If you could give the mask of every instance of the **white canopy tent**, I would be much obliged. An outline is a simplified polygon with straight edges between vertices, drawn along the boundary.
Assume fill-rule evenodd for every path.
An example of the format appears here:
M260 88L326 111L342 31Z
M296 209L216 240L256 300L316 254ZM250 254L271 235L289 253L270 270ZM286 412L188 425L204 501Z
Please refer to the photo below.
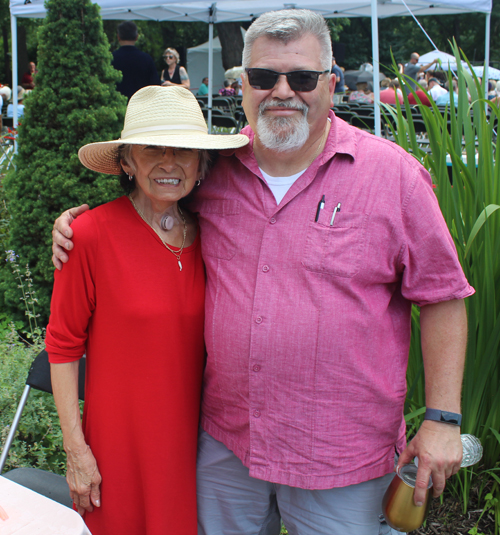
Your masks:
M222 60L221 46L219 38L215 37L212 43L212 51L210 51L210 40L197 46L193 47L187 49L187 56L186 67L189 74L191 82L195 82L198 87L202 79L208 75L208 66L210 54L212 57L213 67L212 80L209 79L210 86L218 86L222 87L222 83L224 79L224 70Z
M456 71L457 67L457 64L455 56L438 50L434 50L420 56L417 65L422 66L426 65L430 63L436 59L439 59L441 63L440 68L444 70L450 70ZM438 67L434 64L427 70L434 70ZM462 60L462 65L465 66L466 62Z
M187 58L186 67L189 74L191 82L195 81L195 86L200 83L203 78L208 76L208 68L210 49L210 42L208 41L195 47L187 48ZM213 82L212 87L222 87L224 79L228 77L223 66L220 39L217 37L213 39L212 48L213 74L212 72ZM244 28L240 28L244 40L245 32Z
M488 69L487 74L488 80L500 80L500 70L492 67L490 66ZM477 76L483 78L484 74L484 67L482 66L473 66L472 69ZM469 73L471 70L467 65L466 69Z
M371 17L372 27L372 43L374 72L375 80L379 72L378 18L409 15L411 11L415 16L481 12L486 14L485 49L485 65L489 65L490 20L491 16L492 0L438 0L432 3L428 0L299 0L291 2L275 0L253 0L185 1L181 2L174 0L99 0L95 3L100 5L102 19L129 20L138 20L203 21L209 24L209 41L210 45L209 64L209 81L211 86L213 67L212 62L213 24L218 22L241 21L250 21L264 12L288 8L306 8L322 14L326 18L351 17ZM12 36L13 86L17 87L17 17L37 18L45 16L44 0L10 0ZM381 130L379 106L375 106L375 134L380 135ZM14 91L14 125L17 126L17 92ZM375 101L379 103L379 87L375 86ZM209 108L211 108L211 99L212 89L210 85L209 90ZM211 117L209 112L209 126Z

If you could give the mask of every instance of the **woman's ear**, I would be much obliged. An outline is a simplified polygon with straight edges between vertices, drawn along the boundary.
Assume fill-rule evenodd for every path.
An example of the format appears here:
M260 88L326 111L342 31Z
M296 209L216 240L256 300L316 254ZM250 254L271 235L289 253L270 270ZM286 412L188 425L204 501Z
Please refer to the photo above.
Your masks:
M123 159L121 159L120 162L120 164L124 172L128 174L134 175L135 173L134 169Z

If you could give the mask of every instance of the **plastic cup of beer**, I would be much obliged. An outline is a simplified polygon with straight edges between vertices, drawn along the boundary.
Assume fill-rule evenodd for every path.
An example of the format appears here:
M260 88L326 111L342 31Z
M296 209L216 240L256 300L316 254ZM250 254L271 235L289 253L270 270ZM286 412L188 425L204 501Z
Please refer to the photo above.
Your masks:
M387 490L384 496L382 504L383 512L385 519L390 526L394 529L401 532L409 532L419 528L423 523L427 516L431 501L430 489L432 486L432 481L429 477L429 482L423 506L417 507L414 502L414 493L418 468L413 464L408 464L398 470Z

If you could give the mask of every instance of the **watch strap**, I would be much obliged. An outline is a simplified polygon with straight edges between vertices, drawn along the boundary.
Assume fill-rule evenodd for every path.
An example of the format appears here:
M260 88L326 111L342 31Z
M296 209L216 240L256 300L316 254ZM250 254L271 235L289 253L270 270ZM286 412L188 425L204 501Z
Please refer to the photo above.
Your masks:
M429 420L445 423L452 425L459 426L461 425L462 418L461 414L435 409L427 408L424 419Z

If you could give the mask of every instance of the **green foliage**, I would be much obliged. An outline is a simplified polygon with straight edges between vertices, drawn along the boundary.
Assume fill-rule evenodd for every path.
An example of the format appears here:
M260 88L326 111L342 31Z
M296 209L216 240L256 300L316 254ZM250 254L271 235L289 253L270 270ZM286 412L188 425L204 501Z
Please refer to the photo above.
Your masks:
M121 74L111 67L111 56L97 7L88 0L47 0L48 13L39 31L38 69L36 89L26 98L24 118L18 132L19 151L15 159L15 169L9 170L4 182L11 217L10 232L10 247L20 258L20 265L29 263L37 289L42 325L47 321L49 310L53 271L50 248L52 227L55 217L66 208L86 202L93 206L112 200L119 194L118 182L105 175L99 175L83 167L78 160L77 151L83 145L90 142L119 138L127 99L116 91L115 85ZM16 282L12 279L4 284L5 300L11 311L24 313L24 307L19 305Z
M65 470L65 455L62 445L62 434L60 430L58 417L53 398L50 394L32 390L24 410L22 418L5 467L5 471L19 467L35 467L63 474ZM32 361L43 348L43 340L39 337L30 345L20 341L12 324L10 328L0 339L0 442L4 444L10 429L11 424L25 385L25 381Z
M431 172L442 212L454 241L465 275L477 292L466 300L469 328L462 401L462 432L473 434L481 440L484 448L484 459L476 466L461 470L449 483L449 488L462 499L464 513L467 508L470 491L482 481L493 481L491 498L484 497L496 516L497 534L500 515L500 478L498 474L500 467L500 355L500 255L500 157L496 134L500 113L498 106L483 99L484 87L475 76L469 75L458 63L458 104L456 108L453 99L443 112L433 104L432 109L419 104L420 111L425 121L428 138L426 148L415 132L410 106L405 93L403 107L398 104L396 112L387 105L383 112L397 143L410 152ZM422 417L422 408L425 403L418 312L414 311L412 324L413 334L407 378L408 382L407 419L418 426ZM458 47L454 43L453 51L457 59L461 59ZM486 486L480 483L479 497ZM447 170L451 168L451 181ZM472 99L469 105L468 93Z

